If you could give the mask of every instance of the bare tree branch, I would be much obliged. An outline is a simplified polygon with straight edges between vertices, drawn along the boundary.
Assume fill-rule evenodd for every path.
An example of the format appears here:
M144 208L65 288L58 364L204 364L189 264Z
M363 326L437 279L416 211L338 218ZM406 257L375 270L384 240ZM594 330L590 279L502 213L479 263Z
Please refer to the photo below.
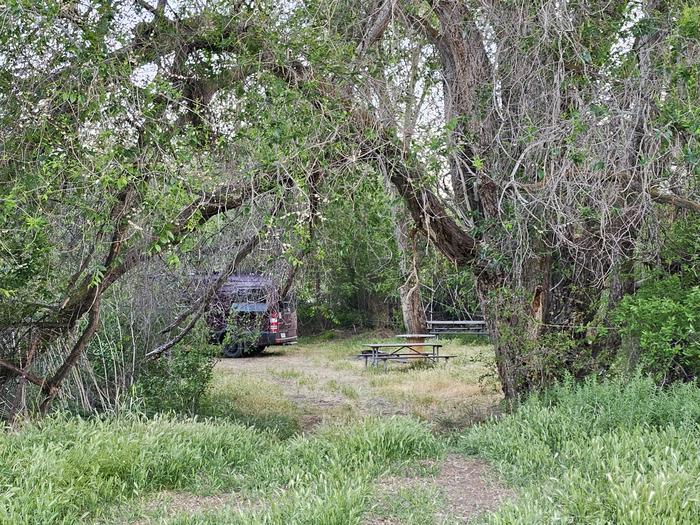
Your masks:
M217 278L215 282L209 287L204 295L197 303L195 307L179 317L179 322L184 321L187 317L192 316L187 325L182 329L178 335L167 342L160 345L145 355L146 359L155 359L176 345L192 330L196 323L205 311L216 294L226 282L240 264L252 251L260 243L260 234L257 234L246 241L238 251L235 256ZM167 331L171 330L180 323L176 322Z
M657 202L667 204L692 211L696 213L700 213L700 202L692 200L688 198L674 194L674 193L663 191L656 187L649 188L649 193L653 200Z

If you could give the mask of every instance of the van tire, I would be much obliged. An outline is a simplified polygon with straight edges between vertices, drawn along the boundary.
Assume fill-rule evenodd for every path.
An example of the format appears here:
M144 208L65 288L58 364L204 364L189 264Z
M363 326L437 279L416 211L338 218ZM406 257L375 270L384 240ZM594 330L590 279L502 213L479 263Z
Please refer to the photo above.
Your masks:
M246 347L245 343L241 342L234 342L228 343L223 347L223 353L225 357L232 358L239 358L243 357L246 353Z
M258 355L262 353L266 348L266 346L264 345L259 345L255 347L254 348L250 353L250 355Z

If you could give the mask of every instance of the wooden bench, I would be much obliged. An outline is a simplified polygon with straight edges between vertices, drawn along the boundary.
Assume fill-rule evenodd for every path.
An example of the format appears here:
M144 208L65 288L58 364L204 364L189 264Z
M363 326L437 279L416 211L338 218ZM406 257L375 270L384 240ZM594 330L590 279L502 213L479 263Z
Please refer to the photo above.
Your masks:
M371 361L374 366L378 365L378 362L382 361L386 363L388 361L394 361L406 363L414 359L435 360L442 359L447 360L457 356L451 355L439 355L425 354L421 355L413 354L385 354L381 353L375 356L368 352L369 353L358 354L357 357L365 359L365 367Z
M436 361L440 359L445 359L446 361L455 356L449 355L440 355L439 351L442 345L437 343L419 343L404 342L400 343L381 343L365 344L369 349L357 355L356 358L364 358L366 368L370 362L373 366L377 366L382 360L386 366L388 361L410 362L408 361L419 359ZM429 348L430 352L420 351Z
M489 335L485 320L469 320L447 321L427 321L427 324L429 333L436 335L443 334L455 334L478 335Z

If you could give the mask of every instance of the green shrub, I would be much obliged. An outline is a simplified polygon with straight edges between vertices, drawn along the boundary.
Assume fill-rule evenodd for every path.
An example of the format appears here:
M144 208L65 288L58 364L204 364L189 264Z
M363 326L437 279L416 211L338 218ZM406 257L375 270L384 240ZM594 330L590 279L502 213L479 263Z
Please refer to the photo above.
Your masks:
M134 391L135 395L144 402L145 412L150 415L166 412L172 412L186 414L196 414L213 374L214 356L218 348L200 343L199 345L182 345L175 349L171 354L152 361L147 362L141 370Z
M687 38L700 40L700 7L696 7L687 6L683 8L678 19L678 26L680 34Z
M694 384L677 384L667 390L659 389L651 379L638 377L627 383L616 381L598 383L592 380L576 386L569 384L556 387L546 393L530 397L514 413L496 422L473 428L460 438L458 445L463 452L481 455L492 460L509 481L523 488L520 498L487 518L489 523L700 523L700 401L700 390Z
M677 274L645 285L635 294L624 298L617 310L615 316L622 334L637 339L640 348L639 365L643 372L652 374L660 382L697 377L700 372L700 286L688 286Z

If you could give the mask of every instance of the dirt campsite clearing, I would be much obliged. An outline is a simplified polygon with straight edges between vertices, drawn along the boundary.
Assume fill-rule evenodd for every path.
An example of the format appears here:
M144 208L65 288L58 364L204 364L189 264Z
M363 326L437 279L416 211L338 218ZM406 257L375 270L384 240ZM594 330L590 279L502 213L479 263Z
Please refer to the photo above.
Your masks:
M457 356L446 363L391 363L377 367L365 367L363 361L354 357L366 343L393 339L389 334L344 335L330 332L320 337L302 340L298 345L270 349L259 356L241 359L220 359L216 365L214 381L210 395L227 397L236 406L235 411L240 418L258 426L281 428L283 432L314 433L319 426L336 422L350 422L367 417L412 416L428 422L436 433L447 435L486 418L495 412L502 397L491 364L492 358L490 347L482 344L466 344L459 339L441 339L443 352ZM449 453L444 458L400 474L382 477L376 483L376 497L366 520L367 524L440 523L466 523L486 511L495 509L502 500L513 495L495 477L486 462Z
M339 420L344 421L369 416L412 415L430 422L438 432L447 431L481 420L493 413L502 397L497 385L495 372L487 363L492 362L489 346L464 344L458 339L442 339L443 352L458 356L447 363L391 363L377 367L365 367L362 360L354 357L368 341L391 340L391 335L369 334L350 336L336 335L332 332L323 337L303 340L300 344L270 349L258 356L242 359L220 359L216 365L213 392L231 397L238 413L252 417L278 416L296 420L303 432L311 432L319 424Z

